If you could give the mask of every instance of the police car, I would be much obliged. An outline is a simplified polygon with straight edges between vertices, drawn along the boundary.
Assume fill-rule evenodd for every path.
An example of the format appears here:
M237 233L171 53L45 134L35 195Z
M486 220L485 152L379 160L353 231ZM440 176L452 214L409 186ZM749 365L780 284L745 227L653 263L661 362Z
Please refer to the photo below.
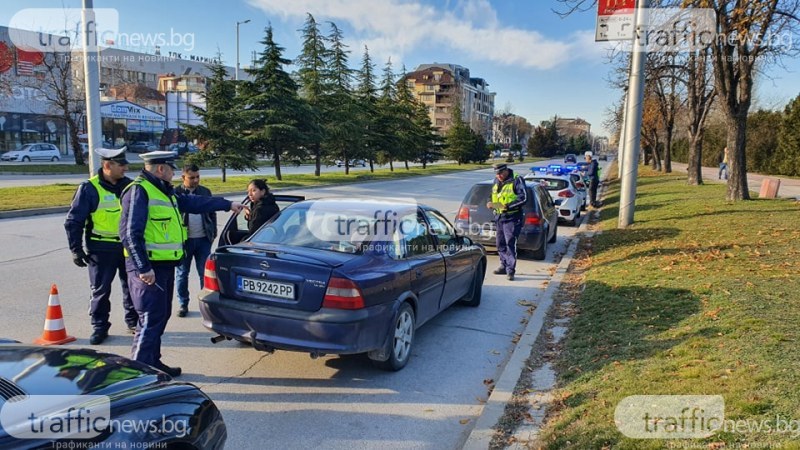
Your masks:
M577 226L579 222L581 211L586 205L586 189L577 185L573 174L575 167L559 165L550 165L541 167L532 167L531 172L524 176L526 180L540 183L548 192L556 205L559 212L559 220L563 221L570 225Z

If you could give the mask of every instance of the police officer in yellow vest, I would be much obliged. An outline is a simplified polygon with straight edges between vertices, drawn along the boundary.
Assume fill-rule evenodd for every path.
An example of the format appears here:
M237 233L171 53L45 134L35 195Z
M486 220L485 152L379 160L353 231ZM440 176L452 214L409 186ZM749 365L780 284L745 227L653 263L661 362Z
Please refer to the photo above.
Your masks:
M507 275L508 280L514 280L517 258L516 242L522 228L523 218L522 206L526 203L526 187L523 177L515 176L513 171L503 163L493 164L496 176L493 184L491 201L487 202L487 208L494 210L496 222L496 244L501 265L492 273Z
M124 147L120 149L95 149L101 160L101 168L96 175L85 181L79 186L74 196L64 225L67 233L68 243L75 264L80 267L88 267L91 293L89 309L93 331L89 340L91 345L98 345L108 337L111 287L114 277L118 275L121 283L126 324L129 331L133 332L139 319L135 310L129 293L122 246L118 232L121 209L120 198L123 190L132 180L124 175L128 165Z
M122 194L122 213L119 232L125 251L129 287L134 305L138 315L138 322L132 348L132 359L149 364L174 377L181 374L181 368L168 366L161 361L161 338L171 313L174 287L175 268L183 256L183 248L187 235L181 213L201 214L216 211L242 211L241 203L229 201L223 198L192 195L176 195L171 181L174 176L176 153L164 151L155 151L140 155L145 164L144 169Z

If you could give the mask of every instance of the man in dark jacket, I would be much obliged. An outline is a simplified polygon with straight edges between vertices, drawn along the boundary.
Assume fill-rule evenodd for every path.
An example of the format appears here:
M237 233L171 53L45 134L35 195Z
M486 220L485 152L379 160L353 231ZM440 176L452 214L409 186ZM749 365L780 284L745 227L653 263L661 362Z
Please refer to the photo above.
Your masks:
M128 163L125 156L125 148L119 149L97 149L96 153L102 158L101 168L96 175L80 184L74 196L64 224L73 261L79 267L88 267L91 293L89 308L93 332L89 339L90 344L99 345L108 337L111 287L114 278L118 275L121 283L126 323L129 331L134 332L138 319L138 315L133 306L128 288L122 245L118 234L120 214L120 199L122 191L132 180L125 175ZM84 251L84 238L86 246Z
M138 322L132 349L132 359L151 365L174 377L181 374L181 368L168 366L161 361L161 338L171 313L171 306L174 283L175 268L183 257L183 247L186 236L182 222L181 213L185 212L197 214L229 210L236 212L243 210L241 203L229 201L220 197L208 197L193 195L176 196L171 181L174 175L174 152L155 151L140 155L145 163L145 168L123 193L121 201L122 209L119 232L125 251L129 290L138 315Z
M188 286L188 281L193 259L200 282L200 289L203 288L204 265L210 254L212 245L217 233L217 222L216 211L203 214L192 214L183 212L183 222L188 234L184 249L184 256L176 270L176 279L178 300L179 304L178 317L185 317L188 313L188 305L190 297ZM212 196L211 190L200 185L199 167L193 163L183 168L182 179L182 184L175 189L176 195L191 194L208 197Z
M599 177L599 164L597 160L593 158L593 154L590 150L585 153L585 160L589 165L586 172L587 175L590 179L589 194L590 192L590 205L595 208L600 206L600 203L597 199L597 192L600 180Z
M491 201L487 202L487 207L495 212L496 226L496 241L497 249L500 260L500 267L494 270L493 274L506 274L508 280L514 280L517 257L516 241L522 229L523 217L522 207L527 201L526 187L523 177L515 176L513 170L509 169L505 163L493 164L496 176L493 184Z

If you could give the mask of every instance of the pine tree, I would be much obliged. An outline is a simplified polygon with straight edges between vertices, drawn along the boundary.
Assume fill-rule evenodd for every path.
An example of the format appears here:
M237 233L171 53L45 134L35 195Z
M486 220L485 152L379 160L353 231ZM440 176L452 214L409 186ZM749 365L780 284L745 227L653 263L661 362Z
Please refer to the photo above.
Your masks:
M400 140L398 135L397 122L397 117L398 113L396 100L397 96L394 72L393 72L391 59L389 59L384 67L380 91L381 91L378 103L379 128L382 132L379 147L379 162L390 164L390 171L394 170L393 163L400 148Z
M787 105L784 113L784 117L780 128L778 140L778 146L774 160L776 166L773 170L780 174L792 176L796 176L800 175L800 95Z
M377 151L379 147L380 136L379 131L380 120L378 116L378 105L377 90L375 86L374 69L369 53L369 49L365 45L361 68L356 74L357 82L357 86L355 94L358 105L358 110L360 114L361 140L365 158L369 161L370 167L370 171L374 173L374 163L377 158Z
M231 168L235 170L257 169L253 155L248 151L244 141L241 137L240 119L238 106L235 97L236 91L234 83L229 77L225 67L219 62L215 62L209 65L211 76L208 82L207 92L203 96L206 103L205 108L194 107L194 111L202 120L202 125L185 125L185 133L188 138L198 140L201 144L201 149L195 154L190 156L188 160L194 163L201 164L209 163L219 166L222 170L222 181L226 182L226 169ZM221 61L221 54L216 61Z
M306 103L299 97L296 83L283 68L291 62L282 56L284 49L274 42L272 26L265 28L265 37L261 42L265 48L260 54L255 68L246 70L254 80L242 83L242 116L245 128L244 137L250 150L256 153L271 156L274 165L276 178L281 181L281 159L285 156L292 158L302 158L308 132L312 127L310 109Z
M325 81L330 53L325 45L325 38L321 33L317 23L311 14L307 14L304 26L301 30L303 38L303 45L302 50L295 63L299 68L297 73L300 95L309 105L312 115L311 122L317 125L309 136L308 143L315 161L315 176L320 176L323 155L321 143L324 139L324 128L321 123L326 114L325 110L327 91L326 93Z
M463 121L460 104L457 102L452 111L451 123L445 139L446 145L446 154L448 158L456 161L460 164L469 162L475 145L475 140L472 131L467 123Z

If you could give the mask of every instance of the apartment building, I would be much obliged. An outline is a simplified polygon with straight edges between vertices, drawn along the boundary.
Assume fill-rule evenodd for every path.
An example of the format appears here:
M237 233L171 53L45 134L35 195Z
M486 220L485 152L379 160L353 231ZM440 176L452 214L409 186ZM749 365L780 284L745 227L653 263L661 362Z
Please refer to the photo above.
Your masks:
M576 138L582 135L588 139L590 136L591 124L580 118L556 118L556 129L558 130L558 134L565 139Z
M495 93L489 91L488 84L484 79L470 76L469 69L455 64L434 64L421 64L412 72L405 76L404 80L417 97L428 109L432 124L437 128L440 135L445 135L451 126L453 108L456 104L460 105L462 113L462 120L468 123L473 130L483 136L487 141L491 141Z

